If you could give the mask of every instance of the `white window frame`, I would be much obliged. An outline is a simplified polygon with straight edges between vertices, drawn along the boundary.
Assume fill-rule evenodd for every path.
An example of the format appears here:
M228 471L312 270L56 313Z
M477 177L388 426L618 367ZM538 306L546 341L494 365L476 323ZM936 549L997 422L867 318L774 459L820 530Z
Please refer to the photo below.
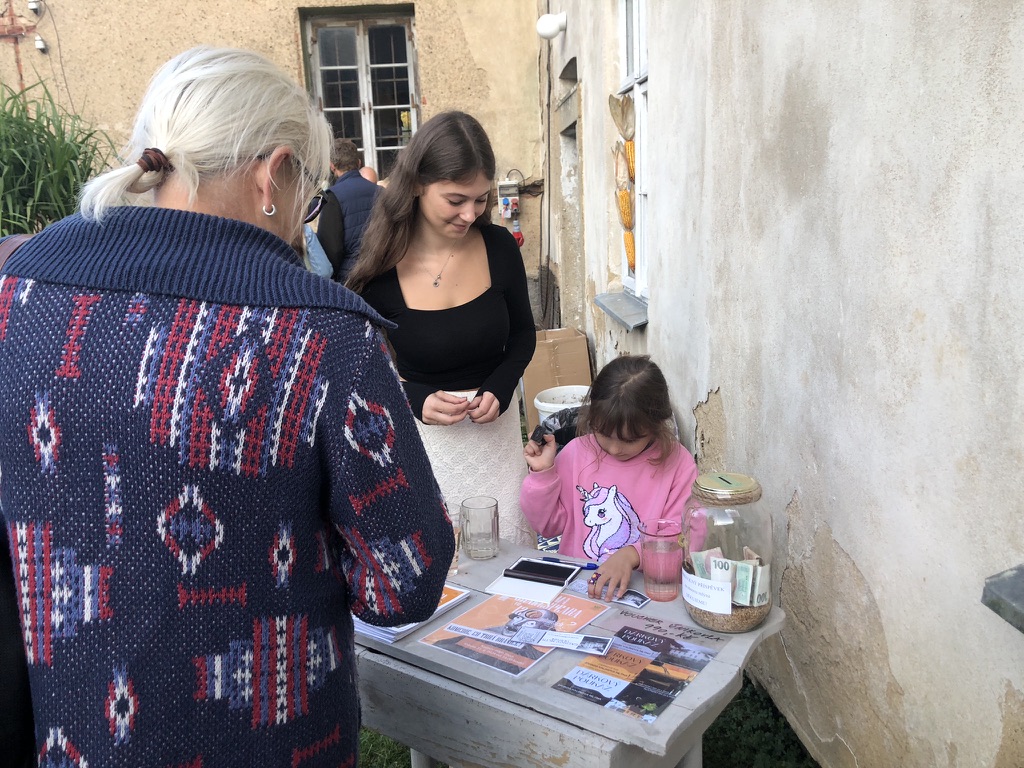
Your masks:
M624 288L645 299L649 299L649 281L648 266L649 242L647 222L648 201L647 162L648 133L647 84L648 61L647 40L647 0L619 0L621 68L623 78L618 95L630 95L634 102L635 122L634 140L635 146L634 212L635 272L629 270L624 247L620 247L622 284Z
M378 151L398 150L407 142L418 126L418 95L414 35L414 20L412 16L383 14L362 18L343 16L313 16L305 20L305 31L308 44L308 67L311 89L317 104L324 110L324 100L318 34L323 29L345 27L354 29L356 34L356 56L357 78L360 101L359 105L345 105L340 111L360 111L361 140L357 145L363 154L364 162L379 171ZM405 26L406 57L409 89L408 126L397 143L379 138L376 129L375 112L396 109L394 105L378 106L373 103L371 73L374 68L396 66L392 64L373 64L370 60L369 32L374 26Z

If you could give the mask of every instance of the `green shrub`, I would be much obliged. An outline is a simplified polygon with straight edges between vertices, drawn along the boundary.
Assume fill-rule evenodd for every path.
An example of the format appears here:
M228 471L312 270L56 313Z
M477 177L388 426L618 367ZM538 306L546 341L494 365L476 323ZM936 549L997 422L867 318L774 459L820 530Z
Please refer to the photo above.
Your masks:
M70 113L58 104L42 82L20 91L0 82L0 235L35 232L74 211L82 185L105 167L113 152L111 141L105 133L86 124L82 118Z
M818 768L818 764L811 758L767 693L745 675L742 689L703 735L703 763L706 768Z

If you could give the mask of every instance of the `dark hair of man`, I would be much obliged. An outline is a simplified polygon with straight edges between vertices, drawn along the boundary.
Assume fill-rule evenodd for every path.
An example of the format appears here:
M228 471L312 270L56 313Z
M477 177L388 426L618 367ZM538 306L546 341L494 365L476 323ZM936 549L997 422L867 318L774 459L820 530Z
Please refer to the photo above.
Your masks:
M427 185L441 181L472 183L482 173L489 181L495 178L496 166L492 147L485 131L476 119L464 112L450 111L436 115L421 126L398 155L385 187L378 197L363 237L359 258L345 284L357 292L374 278L395 267L404 256L411 240L417 216L420 190ZM487 204L482 215L474 222L474 227L490 222L490 214L494 201L493 187L488 193Z
M358 148L352 140L343 138L336 138L333 144L331 161L336 173L341 174L353 170L357 170L361 167L362 163Z

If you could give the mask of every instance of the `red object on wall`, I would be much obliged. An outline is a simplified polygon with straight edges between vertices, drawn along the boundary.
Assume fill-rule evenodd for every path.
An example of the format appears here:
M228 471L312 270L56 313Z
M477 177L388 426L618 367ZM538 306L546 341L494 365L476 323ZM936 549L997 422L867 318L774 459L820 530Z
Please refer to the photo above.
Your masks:
M513 225L512 232L513 236L516 241L518 246L521 247L524 243L525 239L521 232L520 225L518 219L513 219Z

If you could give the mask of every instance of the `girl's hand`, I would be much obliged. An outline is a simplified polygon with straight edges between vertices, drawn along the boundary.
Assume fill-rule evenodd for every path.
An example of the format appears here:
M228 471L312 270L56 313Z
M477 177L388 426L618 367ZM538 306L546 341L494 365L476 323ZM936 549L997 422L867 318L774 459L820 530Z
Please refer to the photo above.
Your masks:
M528 465L531 470L536 472L548 469L553 466L557 450L554 435L550 434L543 435L544 444L542 447L532 440L528 440L524 448L524 456Z
M588 582L588 596L593 599L602 599L609 601L622 596L628 588L632 573L639 564L639 556L635 548L631 546L625 546L613 554L600 565ZM602 592L607 585L607 592L602 597Z
M427 396L424 402L422 414L422 419L425 424L432 425L450 425L458 423L465 419L470 407L470 403L466 398L453 395L440 390Z
M486 391L476 397L469 403L468 412L469 417L474 423L481 424L489 423L495 421L500 414L500 404L493 393Z

